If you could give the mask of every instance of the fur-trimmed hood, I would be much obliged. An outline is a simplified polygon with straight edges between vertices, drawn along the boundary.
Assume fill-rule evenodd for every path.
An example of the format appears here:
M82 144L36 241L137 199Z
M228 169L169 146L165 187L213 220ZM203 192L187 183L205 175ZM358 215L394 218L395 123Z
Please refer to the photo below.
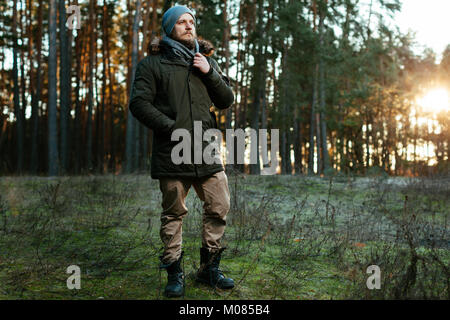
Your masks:
M197 41L199 45L199 52L206 56L212 56L215 50L214 45L213 47L212 43L207 40L201 39L198 38ZM161 51L161 44L160 46L161 38L159 37L155 37L149 44L147 50L148 55L156 55L160 53Z

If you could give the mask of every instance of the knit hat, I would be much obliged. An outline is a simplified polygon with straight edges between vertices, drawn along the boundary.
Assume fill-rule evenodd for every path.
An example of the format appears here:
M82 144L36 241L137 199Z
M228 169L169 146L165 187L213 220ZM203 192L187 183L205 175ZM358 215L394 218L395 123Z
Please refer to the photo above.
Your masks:
M187 13L191 14L194 20L194 23L196 23L195 16L193 12L188 8L185 6L177 5L167 10L164 14L162 20L162 29L164 33L168 36L171 34L174 27L179 18L182 14Z

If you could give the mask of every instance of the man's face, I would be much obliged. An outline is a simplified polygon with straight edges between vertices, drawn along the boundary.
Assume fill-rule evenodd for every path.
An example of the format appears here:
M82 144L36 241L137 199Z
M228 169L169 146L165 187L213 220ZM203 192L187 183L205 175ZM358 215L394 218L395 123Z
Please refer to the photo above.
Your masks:
M175 25L172 32L171 37L187 46L188 48L193 49L194 45L194 40L197 37L195 27L193 16L188 13L184 13L184 14L180 16Z

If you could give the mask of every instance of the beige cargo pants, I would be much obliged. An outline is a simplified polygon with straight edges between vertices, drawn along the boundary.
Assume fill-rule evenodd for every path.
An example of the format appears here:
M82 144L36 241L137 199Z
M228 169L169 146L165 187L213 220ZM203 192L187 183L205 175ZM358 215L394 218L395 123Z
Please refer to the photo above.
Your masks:
M160 189L162 193L162 206L160 236L164 246L164 251L162 257L162 262L167 264L177 260L181 256L182 234L182 222L188 211L184 202L192 184L198 196L204 203L202 239L202 246L209 249L211 252L221 248L220 241L224 233L226 222L226 216L230 208L230 196L227 177L224 171L200 178L160 178Z

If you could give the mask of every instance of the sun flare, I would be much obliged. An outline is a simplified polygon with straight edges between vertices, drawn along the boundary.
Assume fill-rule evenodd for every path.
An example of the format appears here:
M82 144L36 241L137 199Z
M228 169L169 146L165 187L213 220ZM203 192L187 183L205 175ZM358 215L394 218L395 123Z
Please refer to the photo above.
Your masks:
M419 104L424 112L438 113L442 111L446 111L450 109L449 92L445 89L441 88L437 88L429 91L423 96L417 99L418 104Z

